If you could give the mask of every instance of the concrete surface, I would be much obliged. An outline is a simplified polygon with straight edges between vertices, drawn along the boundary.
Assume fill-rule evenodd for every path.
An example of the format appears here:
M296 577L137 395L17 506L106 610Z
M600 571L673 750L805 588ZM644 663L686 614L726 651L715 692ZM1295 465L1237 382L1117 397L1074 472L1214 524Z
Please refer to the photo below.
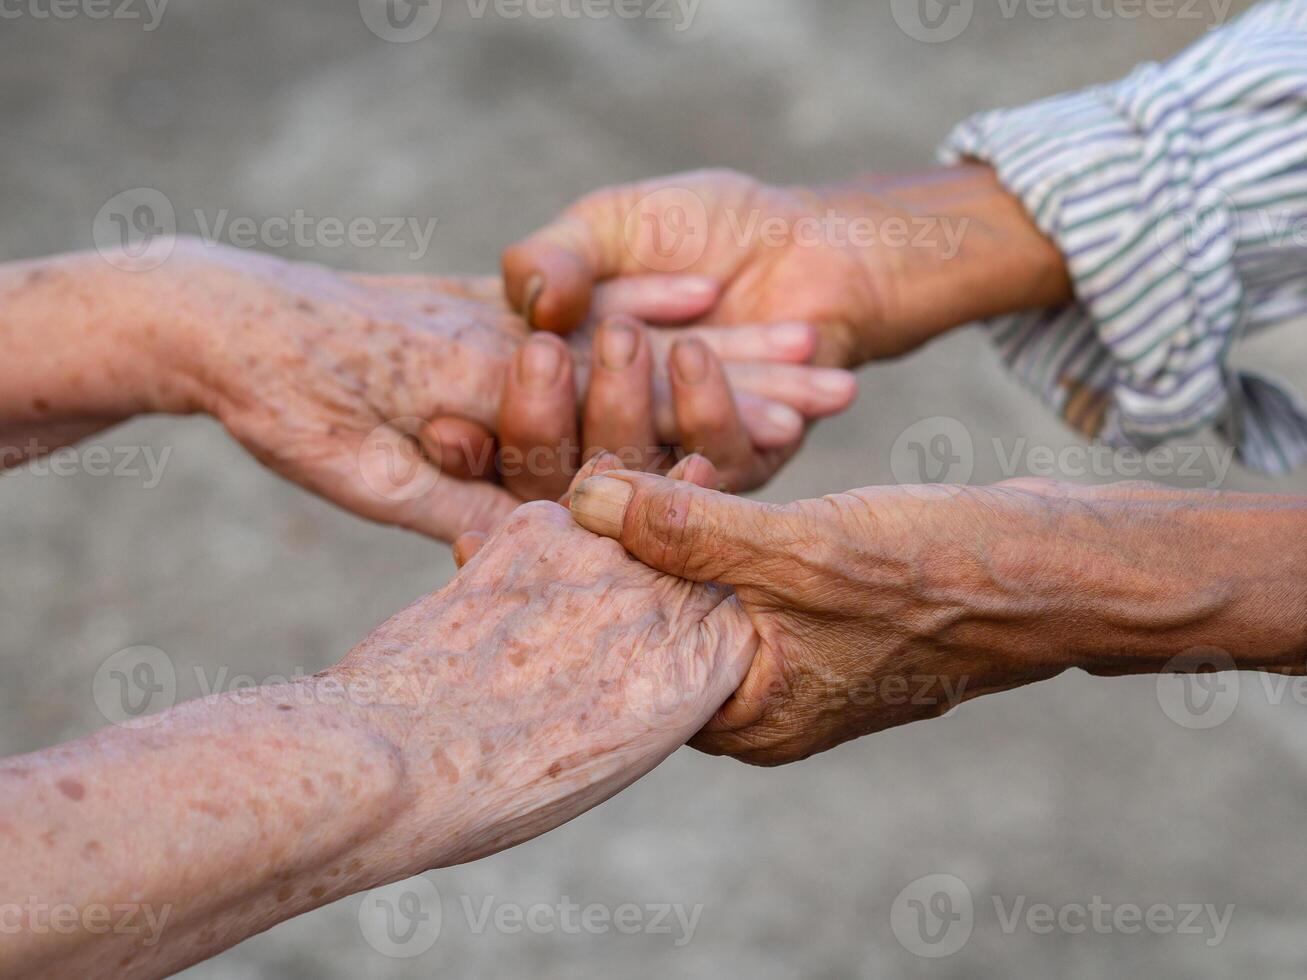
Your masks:
M1073 674L1035 689L973 703L947 719L878 736L784 771L757 771L684 752L626 794L548 837L488 861L427 876L442 893L443 930L429 952L408 960L378 954L361 935L357 897L284 925L190 971L192 977L951 977L1293 977L1307 969L1307 857L1296 834L1307 806L1307 709L1245 675L1237 710L1220 728L1196 732L1171 721L1151 680L1100 681ZM355 0L173 0L152 33L135 20L37 19L25 0L18 17L0 22L0 259L89 246L92 217L113 193L145 185L165 192L180 212L438 217L428 271L489 271L501 246L597 184L708 164L737 166L777 180L816 180L925 162L950 123L981 107L1016 102L1115 76L1202 33L1204 20L1102 16L1046 18L986 3L956 41L926 45L904 35L885 4L807 0L704 0L688 31L659 19L514 19L449 0L438 28L420 43L386 44L366 28ZM258 678L324 667L401 605L449 580L453 567L443 547L356 521L267 475L208 422L148 419L102 437L104 445L171 449L163 481L20 473L0 480L0 755L33 750L103 725L91 692L96 669L115 651L141 643L163 648L176 664L182 697L243 674ZM1071 447L1078 443L1001 373L980 337L961 333L901 363L867 369L857 410L818 431L805 454L766 494L779 501L891 480L890 450L900 431L928 415L963 419L977 445L976 482L1001 478L991 440ZM693 935L542 932L477 929L463 909L561 902L703 907ZM1003 928L1014 903L1085 904L1234 905L1223 942L1206 935ZM920 958L894 936L890 911L904 886L929 873L961 878L974 900L974 930L949 958ZM1285 330L1240 353L1307 382L1307 341ZM401 271L414 266L389 250L315 249L311 257L336 266ZM1274 484L1234 471L1225 486L1268 490ZM1278 486L1307 490L1303 476Z

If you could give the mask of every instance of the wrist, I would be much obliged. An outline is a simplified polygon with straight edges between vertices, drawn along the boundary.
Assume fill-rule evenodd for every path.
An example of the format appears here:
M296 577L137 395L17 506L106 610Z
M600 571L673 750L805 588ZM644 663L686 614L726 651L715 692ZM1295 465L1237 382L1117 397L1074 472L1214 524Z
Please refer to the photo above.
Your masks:
M861 248L860 261L880 278L883 307L877 323L863 324L865 345L873 350L889 338L902 353L956 327L993 316L1061 305L1073 300L1072 284L1064 257L1032 220L1021 201L1003 187L992 168L978 162L902 175L876 175L817 190L828 206L851 221L871 221L879 231L873 248Z
M1033 491L1000 487L980 492L985 512L992 512L980 556L994 584L1015 601L1008 629L992 628L989 639L1009 648L1022 662L1111 674L1160 672L1175 659L1217 649L1243 670L1279 670L1303 666L1307 639L1307 503L1292 498L1213 492L1191 492L1134 483L1091 488L1049 483Z
M179 290L175 271L167 265L147 272L133 272L91 252L13 264L0 270L0 333L8 349L4 367L0 367L0 419L18 425L94 421L111 424L145 412L191 412L194 384L184 370L188 340L173 307Z

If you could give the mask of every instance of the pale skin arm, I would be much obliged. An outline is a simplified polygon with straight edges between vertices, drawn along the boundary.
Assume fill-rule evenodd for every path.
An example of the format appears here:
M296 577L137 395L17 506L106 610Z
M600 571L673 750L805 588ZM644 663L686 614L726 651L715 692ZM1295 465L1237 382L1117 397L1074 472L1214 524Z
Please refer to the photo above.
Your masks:
M734 424L735 404L747 456L724 459L723 475L734 486L760 483L799 447L807 421L844 410L855 396L855 382L845 373L806 366L817 344L815 330L799 323L673 335L653 330L619 371L661 376L637 426L618 433L591 420L633 413L630 399L615 392L580 426L576 406L602 361L610 365L610 325L646 314L675 319L703 306L702 294L689 305L675 282L654 291L642 280L612 285L597 298L605 323L593 322L567 345L549 337L530 338L524 322L509 310L498 280L416 276L361 276L182 239L159 267L135 268L126 256L86 253L0 266L0 469L8 468L142 413L208 414L217 418L256 458L289 479L364 517L405 527L448 541L467 529L487 530L524 499L556 499L577 470L576 449L648 450L699 436L684 420L682 394L664 381L673 339L692 339L723 364L706 402L717 427ZM492 485L496 433L503 449L544 461L539 472L504 475L504 487ZM411 475L410 486L377 488L397 457ZM617 446L611 439L639 435L639 444ZM431 493L409 492L413 485L434 484Z
M63 256L0 265L0 331L6 354L0 361L0 469L16 466L30 457L70 444L144 411L188 412L196 408L196 384L176 369L182 360L154 295L152 282L80 256Z
M5 801L0 830L6 856L0 906L6 913L0 945L0 974L7 976L164 976L294 915L406 872L381 841L406 802L405 775L397 755L328 679L312 678L290 686L229 695L179 706L146 728L115 727L71 744L0 763L0 798ZM472 812L472 802L454 788L439 805L451 828Z
M0 976L153 978L170 974L293 916L354 893L434 869L471 861L540 835L598 804L651 770L702 726L743 677L757 641L723 591L659 576L627 558L615 545L579 529L558 505L536 503L515 512L456 581L380 626L337 667L291 684L215 696L48 750L0 762L0 834L6 870L0 881ZM718 476L704 460L691 456L676 472L711 485Z

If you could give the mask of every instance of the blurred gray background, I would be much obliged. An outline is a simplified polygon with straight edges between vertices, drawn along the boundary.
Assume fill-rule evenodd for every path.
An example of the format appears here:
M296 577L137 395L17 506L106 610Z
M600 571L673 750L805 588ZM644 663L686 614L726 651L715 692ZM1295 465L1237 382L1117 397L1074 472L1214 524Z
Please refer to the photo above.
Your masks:
M621 797L545 838L476 865L427 875L442 895L443 931L428 952L408 960L381 955L363 937L357 896L284 925L188 972L191 977L1123 977L1301 976L1307 968L1307 855L1297 835L1307 809L1307 712L1299 699L1244 674L1232 717L1212 730L1186 728L1152 679L1105 681L1074 673L1037 688L971 703L945 719L877 736L782 771L760 771L684 751ZM28 0L0 24L0 259L89 247L93 216L114 193L147 185L169 195L189 232L192 214L437 217L433 249L417 264L392 249L280 249L281 254L372 271L493 271L500 248L596 185L707 165L733 166L775 181L818 181L926 163L951 124L974 111L1112 78L1201 36L1214 19L1205 0L1194 17L1154 16L1051 15L1040 6L981 3L971 24L949 43L921 43L899 28L889 4L811 0L703 0L687 25L674 5L634 19L510 16L467 0L446 0L439 27L417 43L388 43L371 33L355 0L172 0L152 32L140 20L37 17ZM105 657L138 643L160 647L176 665L181 697L242 674L261 679L328 666L388 615L452 576L445 548L344 515L268 475L207 420L148 419L101 437L103 444L171 450L162 481L16 473L0 480L0 755L33 750L103 726L91 684ZM974 437L976 483L1003 478L993 439L1059 448L1081 445L1000 370L977 331L962 331L903 362L869 368L854 412L818 429L805 453L765 494L778 502L892 480L891 448L904 429L927 416L961 419ZM1222 942L1212 935L1005 930L997 904L1234 905ZM694 934L567 934L479 930L464 909L556 903L702 906ZM923 958L895 937L890 911L904 886L931 873L956 876L974 899L974 931L952 957ZM1307 339L1287 328L1239 351L1307 384ZM1274 484L1233 469L1226 488L1307 490L1304 476Z

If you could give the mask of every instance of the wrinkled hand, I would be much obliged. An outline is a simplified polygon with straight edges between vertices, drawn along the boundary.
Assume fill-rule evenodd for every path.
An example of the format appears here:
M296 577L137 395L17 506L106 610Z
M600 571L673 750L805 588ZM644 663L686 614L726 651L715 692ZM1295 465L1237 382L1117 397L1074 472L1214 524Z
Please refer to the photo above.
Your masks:
M581 199L552 224L505 252L504 273L509 295L537 328L566 333L584 319L595 284L616 277L646 277L659 274L704 277L719 289L715 303L701 315L701 322L728 325L793 321L818 325L822 338L818 363L849 366L867 359L862 336L884 317L888 270L880 253L839 243L820 232L833 203L818 192L774 187L732 171L702 171L601 190Z
M412 277L347 276L316 265L287 262L255 253L183 242L168 264L178 293L175 306L195 341L190 373L200 380L200 408L214 415L259 459L280 474L362 516L416 530L448 542L468 528L490 529L522 501L518 494L490 482L496 460L493 437L510 371L525 382L542 349L557 356L552 378L573 382L573 361L586 365L590 350L581 338L570 348L525 343L530 332L509 310L497 281ZM812 352L812 337L774 343L759 331L750 338L728 339L725 357L747 349L756 360L803 361ZM754 378L754 417L766 440L765 419L774 412L796 413L782 404L804 385L792 372L775 381ZM654 300L628 288L606 296L606 307L668 315L666 291ZM659 442L676 441L675 409L654 404L651 413ZM804 420L787 419L790 425L783 439L773 430L770 438L797 445ZM852 398L848 389L824 405ZM565 484L571 473L554 475ZM741 365L746 376L757 367Z
M505 286L514 305L537 328L565 334L583 321L598 284L620 282L677 290L712 287L716 296L692 317L693 322L737 327L755 323L800 322L818 327L822 336L816 363L852 367L868 360L902 355L950 328L988 316L1064 303L1072 297L1064 261L987 166L968 164L915 174L877 176L821 188L780 188L731 171L700 171L600 190L578 201L548 226L504 252Z
M377 730L400 753L412 796L393 838L415 855L408 873L475 859L543 833L587 810L647 773L695 733L739 684L753 655L757 640L728 590L663 575L635 562L615 543L585 531L556 503L532 503L513 513L448 587L411 607L377 630L331 673L351 692L371 691ZM702 460L686 460L677 472L710 483L716 476ZM425 814L459 812L457 833L424 824ZM462 842L454 855L439 850L455 835ZM467 795L458 808L447 805L453 794ZM616 462L597 459L585 472Z
M582 526L621 541L631 554L658 570L698 582L717 582L734 587L739 611L760 635L758 653L740 689L692 744L703 750L766 766L793 762L866 734L945 713L962 701L1054 676L1069 665L1044 661L1030 640L1042 627L1040 602L1015 582L1040 560L1041 549L1033 544L1048 524L1047 499L1038 487L1022 485L958 491L941 488L868 489L782 507L755 503L642 474L612 473L583 482L574 493L571 512Z

